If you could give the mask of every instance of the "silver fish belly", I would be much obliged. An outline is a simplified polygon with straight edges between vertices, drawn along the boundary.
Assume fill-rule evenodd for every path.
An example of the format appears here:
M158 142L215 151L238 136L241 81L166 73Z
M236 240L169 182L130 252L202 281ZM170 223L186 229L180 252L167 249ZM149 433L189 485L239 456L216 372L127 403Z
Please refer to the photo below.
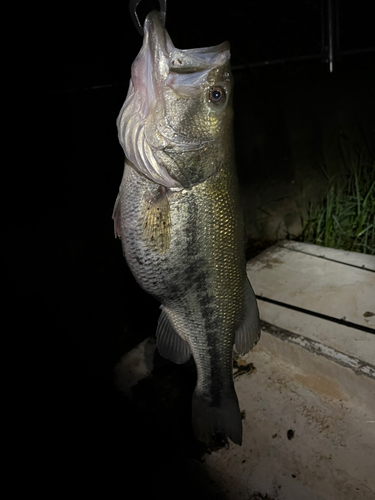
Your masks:
M193 355L197 369L197 383L193 396L192 420L195 433L198 439L211 445L228 438L239 445L242 440L242 422L232 376L233 345L240 354L248 352L258 341L260 334L259 316L255 296L246 275L243 241L243 222L240 207L234 157L232 97L233 83L229 65L229 45L225 43L215 47L185 50L175 49L156 11L152 11L145 20L143 46L132 67L132 77L127 97L118 119L119 138L126 155L124 174L114 211L115 232L121 239L126 260L139 285L163 304L156 332L158 349L163 356L177 363L184 363Z

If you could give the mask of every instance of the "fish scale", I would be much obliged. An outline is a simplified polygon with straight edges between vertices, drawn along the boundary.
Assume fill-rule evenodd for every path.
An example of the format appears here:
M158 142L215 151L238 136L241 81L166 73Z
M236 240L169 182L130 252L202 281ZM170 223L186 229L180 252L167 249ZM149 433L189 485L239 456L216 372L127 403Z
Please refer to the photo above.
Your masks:
M192 354L197 368L197 381L192 404L192 420L196 437L211 446L228 438L240 445L242 438L241 417L232 374L233 345L239 353L247 353L259 339L260 331L258 311L254 294L246 275L244 251L243 219L240 206L234 156L232 96L232 78L230 74L228 43L206 49L194 49L178 52L179 70L178 79L173 75L174 47L155 10L148 15L145 22L143 46L132 67L133 82L118 120L119 138L126 155L124 174L114 211L115 233L121 238L125 257L132 272L141 287L160 301L162 310L156 331L158 348L161 354L174 362L185 363ZM140 152L148 151L153 159L152 169ZM199 71L199 78L192 78L195 63ZM144 81L153 86L146 95ZM220 98L218 104L212 104L214 98ZM142 83L137 88L137 77Z

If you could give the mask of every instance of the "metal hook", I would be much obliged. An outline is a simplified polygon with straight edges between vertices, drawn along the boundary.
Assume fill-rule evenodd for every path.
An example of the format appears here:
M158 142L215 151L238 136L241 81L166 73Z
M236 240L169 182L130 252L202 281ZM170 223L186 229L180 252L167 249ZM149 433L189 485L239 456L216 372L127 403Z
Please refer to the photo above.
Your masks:
M143 28L140 22L137 14L136 9L141 0L130 0L129 5L129 9L131 17L136 28L139 33L143 36L144 32ZM166 0L159 0L160 10L160 16L163 26L165 26L166 16Z

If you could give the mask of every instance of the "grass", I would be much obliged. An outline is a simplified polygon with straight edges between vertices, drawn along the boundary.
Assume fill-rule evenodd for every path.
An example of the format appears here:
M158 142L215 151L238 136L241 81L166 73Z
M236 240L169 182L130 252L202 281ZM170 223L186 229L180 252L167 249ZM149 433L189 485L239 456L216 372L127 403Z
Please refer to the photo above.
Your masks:
M335 248L375 255L375 160L369 161L363 157L359 148L351 144L345 136L340 136L339 147L342 168L339 174L330 177L326 164L322 168L328 180L328 187L323 197L316 203L310 205L306 223L303 224L303 230L300 240L327 247Z

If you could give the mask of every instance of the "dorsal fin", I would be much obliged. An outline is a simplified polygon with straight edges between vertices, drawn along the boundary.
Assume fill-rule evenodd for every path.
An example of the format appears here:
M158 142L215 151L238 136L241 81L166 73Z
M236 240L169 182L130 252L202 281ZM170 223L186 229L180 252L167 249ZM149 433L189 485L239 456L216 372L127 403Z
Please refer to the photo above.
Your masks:
M245 288L244 318L235 335L235 349L238 354L243 355L247 353L256 345L259 340L261 331L259 315L256 298L254 292L248 279L247 278Z

